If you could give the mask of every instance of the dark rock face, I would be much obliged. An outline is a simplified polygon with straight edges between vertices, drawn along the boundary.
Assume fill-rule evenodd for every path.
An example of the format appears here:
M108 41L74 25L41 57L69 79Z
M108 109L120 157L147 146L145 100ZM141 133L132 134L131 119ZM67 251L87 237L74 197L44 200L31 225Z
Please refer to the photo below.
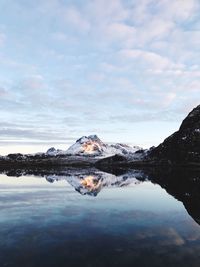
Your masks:
M119 167L127 163L127 158L121 155L117 155L116 153L116 155L109 157L98 160L95 164L95 167L102 171L110 173L117 175L120 175L124 173L124 170Z
M113 155L115 156L108 157L100 160L96 162L96 166L97 164L98 166L106 164L113 165L113 163L116 163L127 162L127 160L124 156L120 155Z
M162 161L163 160L173 163L183 163L181 164L190 163L195 163L200 164L200 105L199 105L189 113L189 114L183 121L178 131L173 134L166 139L157 147L153 149L149 152L149 156Z
M24 157L24 155L20 153L15 153L17 154L8 154L7 157L11 160L17 160L15 161L19 160L22 160Z

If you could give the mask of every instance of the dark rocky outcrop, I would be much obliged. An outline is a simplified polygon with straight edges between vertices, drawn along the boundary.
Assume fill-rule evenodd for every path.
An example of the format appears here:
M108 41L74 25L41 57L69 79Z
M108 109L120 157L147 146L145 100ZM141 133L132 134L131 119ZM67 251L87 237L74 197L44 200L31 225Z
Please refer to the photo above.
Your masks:
M121 155L115 155L113 156L112 156L98 160L95 164L95 167L103 171L117 175L123 174L125 172L124 165L126 165L127 161L126 157L125 157ZM121 168L122 167L124 168Z
M173 134L166 139L157 147L153 149L149 152L149 158L159 161L165 161L169 163L176 164L181 164L185 165L189 164L200 165L200 105L191 111L187 117L183 121L178 131Z
M0 172L1 172L13 169L13 170L26 168L27 169L34 170L40 168L47 169L64 167L64 166L69 167L85 168L93 166L96 160L98 159L82 156L60 155L49 155L45 153L38 154L32 155L27 155L29 154L24 155L17 153L19 154L10 154L7 156L0 158Z
M126 157L125 157L121 155L115 155L113 156L101 159L98 161L97 161L96 165L101 166L103 166L105 162L107 165L107 163L109 164L118 163L120 163L118 164L123 163L127 161Z

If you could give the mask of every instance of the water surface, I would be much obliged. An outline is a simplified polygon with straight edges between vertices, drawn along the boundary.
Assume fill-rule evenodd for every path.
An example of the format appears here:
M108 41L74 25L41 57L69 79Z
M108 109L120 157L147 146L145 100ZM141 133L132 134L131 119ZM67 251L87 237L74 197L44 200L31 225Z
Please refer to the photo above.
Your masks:
M196 266L200 266L200 227L188 213L182 202L177 200L159 185L147 180L138 180L133 176L119 177L113 182L113 176L104 173L101 177L93 175L65 176L40 177L34 176L9 177L0 174L0 266L24 266L28 267L65 266L155 266Z

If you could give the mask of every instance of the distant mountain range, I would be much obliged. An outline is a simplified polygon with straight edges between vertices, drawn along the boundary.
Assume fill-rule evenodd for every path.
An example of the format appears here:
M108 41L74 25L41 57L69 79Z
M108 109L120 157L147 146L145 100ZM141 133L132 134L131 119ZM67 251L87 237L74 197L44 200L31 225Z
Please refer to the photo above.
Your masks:
M105 144L99 139L97 135L84 136L79 139L71 146L66 150L60 150L53 148L48 149L46 153L26 154L26 155L18 153L0 157L0 169L13 167L18 168L23 167L34 168L39 167L74 166L79 167L94 166L108 171L111 168L121 167L125 168L130 167L155 166L166 165L170 166L174 165L183 166L189 165L190 166L200 167L200 105L199 105L189 113L189 114L183 121L178 131L173 134L166 139L159 146L144 150L142 148L119 143L115 144Z

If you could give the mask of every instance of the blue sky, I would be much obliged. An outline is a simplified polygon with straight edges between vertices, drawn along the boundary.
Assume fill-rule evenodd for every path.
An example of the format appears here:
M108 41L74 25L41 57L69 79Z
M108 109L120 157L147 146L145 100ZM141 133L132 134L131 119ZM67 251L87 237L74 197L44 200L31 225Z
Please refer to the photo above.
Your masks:
M11 152L26 152L43 151L51 145L64 149L82 135L96 134L105 142L122 142L141 145L145 147L156 145L178 128L182 120L193 107L200 103L200 2L196 0L108 0L79 0L75 1L59 0L0 0L0 154L5 154Z

